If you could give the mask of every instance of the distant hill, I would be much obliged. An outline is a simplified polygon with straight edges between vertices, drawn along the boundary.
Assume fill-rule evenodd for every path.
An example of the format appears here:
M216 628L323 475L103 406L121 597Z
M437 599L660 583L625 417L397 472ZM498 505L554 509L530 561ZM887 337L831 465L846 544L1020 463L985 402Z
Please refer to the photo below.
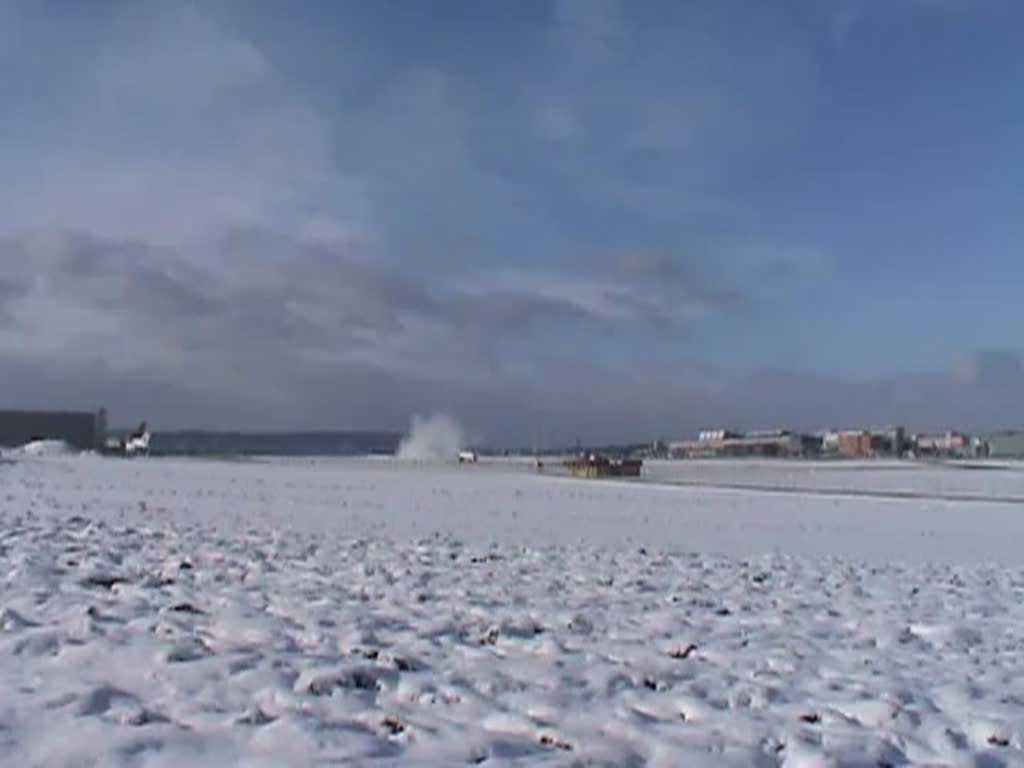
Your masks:
M159 431L152 434L151 451L152 455L239 456L351 456L394 453L402 437L401 433L369 431L337 431L256 433L184 430L186 431Z

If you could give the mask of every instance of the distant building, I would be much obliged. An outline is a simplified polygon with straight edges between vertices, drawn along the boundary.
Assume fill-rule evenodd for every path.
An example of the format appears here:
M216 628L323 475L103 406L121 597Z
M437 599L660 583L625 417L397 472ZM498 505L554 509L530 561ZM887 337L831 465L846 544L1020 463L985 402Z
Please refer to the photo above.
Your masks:
M726 429L700 431L697 441L682 441L671 443L669 447L672 456L678 458L715 458L760 457L794 457L814 455L820 452L821 443L820 439L784 430L758 431L740 434Z
M919 434L914 436L914 447L917 454L924 456L944 456L965 455L969 452L970 440L968 436L955 432L947 432L931 434Z
M717 429L713 430L703 430L698 433L698 442L705 442L710 443L723 441L727 439L732 439L742 437L741 434L725 429Z
M993 433L988 439L988 456L995 458L1017 458L1024 459L1024 431L1012 430Z
M868 456L872 455L872 437L869 432L862 430L848 430L839 433L838 440L839 453L848 456Z
M901 426L890 426L887 427L869 430L872 437L872 448L876 454L884 454L897 457L902 456L909 446L905 429Z
M105 447L107 431L107 417L104 408L94 412L52 411L26 411L12 410L0 411L0 446L15 447L39 440L55 440L64 442L73 449L84 451L100 451Z
M865 429L833 430L825 433L822 439L822 452L828 455L850 457L900 456L907 444L903 427L888 427L886 428L869 430Z
M866 457L874 455L872 434L866 430L834 430L823 436L822 447L824 453L849 457Z

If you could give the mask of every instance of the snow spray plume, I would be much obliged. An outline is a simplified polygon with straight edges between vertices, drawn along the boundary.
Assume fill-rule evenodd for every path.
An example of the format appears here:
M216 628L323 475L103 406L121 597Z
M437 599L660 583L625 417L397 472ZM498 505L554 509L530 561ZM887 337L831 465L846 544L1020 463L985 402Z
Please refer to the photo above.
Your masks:
M462 447L463 431L460 425L451 417L445 414L436 414L428 417L414 416L409 434L400 442L396 455L398 459L410 461L453 461Z

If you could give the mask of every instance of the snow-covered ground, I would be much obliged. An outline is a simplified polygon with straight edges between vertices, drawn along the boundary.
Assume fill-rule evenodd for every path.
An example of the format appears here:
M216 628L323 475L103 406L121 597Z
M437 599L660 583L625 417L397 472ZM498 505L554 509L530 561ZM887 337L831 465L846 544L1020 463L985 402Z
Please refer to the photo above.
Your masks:
M812 461L770 460L737 462L708 460L704 461L655 461L646 463L645 474L650 481L708 486L737 486L770 489L881 495L885 494L985 498L1024 504L1024 463L975 460L943 463L871 460L863 461Z
M137 460L17 454L0 461L0 759L3 765L599 765L1024 765L1024 503L1024 472L751 464L649 466L650 482L604 482L537 476L515 462L443 467L378 460L261 461Z

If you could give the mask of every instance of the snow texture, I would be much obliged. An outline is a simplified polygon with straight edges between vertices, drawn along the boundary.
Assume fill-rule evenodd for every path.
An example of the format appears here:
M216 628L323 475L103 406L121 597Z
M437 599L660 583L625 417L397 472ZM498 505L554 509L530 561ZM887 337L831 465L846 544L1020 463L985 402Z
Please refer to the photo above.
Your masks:
M73 455L77 453L63 441L57 440L35 440L18 447L7 449L0 449L0 455L10 458L27 457L62 456Z
M763 766L1024 765L1024 518L1021 506L1005 501L944 501L941 490L977 482L952 476L956 469L910 471L905 484L928 498L775 492L641 483L586 481L538 476L516 463L442 467L393 461L284 461L106 460L93 456L24 456L0 466L0 763L13 766L440 765ZM735 464L703 476L694 468L652 467L697 482L814 487L798 467ZM848 475L849 490L889 492L887 469ZM1024 495L1024 473L1008 472L994 481L1000 497Z

